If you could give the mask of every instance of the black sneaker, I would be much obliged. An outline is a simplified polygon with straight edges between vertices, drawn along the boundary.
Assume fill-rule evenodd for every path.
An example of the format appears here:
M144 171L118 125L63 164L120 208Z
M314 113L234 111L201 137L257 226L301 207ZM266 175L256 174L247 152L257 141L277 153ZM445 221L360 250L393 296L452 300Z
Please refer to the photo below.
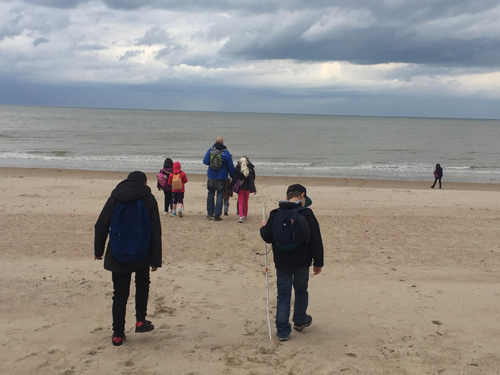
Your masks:
M213 220L216 221L222 221L222 218L219 216L214 216Z
M224 216L228 216L228 212L224 212Z
M207 219L210 220L214 220L214 217L211 215L207 215Z
M124 333L120 334L113 333L112 338L112 344L115 346L121 346L126 340L126 336Z
M305 322L300 324L294 323L294 327L293 328L298 331L300 331L305 328L310 326L312 323L312 317L309 315L307 315Z
M279 341L281 342L285 342L289 340L289 336L283 337L282 337L278 335L277 336Z
M151 322L146 320L144 320L136 322L135 332L140 333L148 332L154 330L154 326Z

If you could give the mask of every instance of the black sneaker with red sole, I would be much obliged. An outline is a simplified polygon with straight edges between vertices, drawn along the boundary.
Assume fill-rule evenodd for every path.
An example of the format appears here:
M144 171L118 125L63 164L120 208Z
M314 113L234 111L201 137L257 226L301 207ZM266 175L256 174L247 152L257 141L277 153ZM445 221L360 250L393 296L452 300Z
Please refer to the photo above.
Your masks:
M112 338L112 344L115 346L121 346L126 340L126 336L123 332L123 334L119 334L113 333Z
M136 323L135 332L138 333L150 332L150 331L154 330L154 325L150 322L152 321L143 320L141 321L137 321Z

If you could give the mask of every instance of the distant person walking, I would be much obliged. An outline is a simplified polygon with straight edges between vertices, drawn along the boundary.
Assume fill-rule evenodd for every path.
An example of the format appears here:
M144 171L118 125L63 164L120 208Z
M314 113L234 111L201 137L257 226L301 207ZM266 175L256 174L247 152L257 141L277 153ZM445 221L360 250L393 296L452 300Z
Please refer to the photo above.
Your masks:
M234 175L234 167L232 158L230 153L224 145L222 137L218 137L214 145L207 151L203 161L204 164L208 166L207 175L208 179L207 184L208 195L207 196L207 218L210 220L220 221L223 207L223 198L226 180L229 175L232 179Z
M120 182L112 192L103 209L95 225L94 255L96 260L101 260L103 256L106 242L109 233L109 239L104 259L104 268L112 272L113 287L114 291L112 308L113 326L112 345L121 346L125 340L125 324L126 306L130 291L131 274L135 272L135 301L136 317L135 332L151 332L154 328L151 322L146 320L150 280L150 266L153 273L162 263L162 235L160 219L156 200L147 184L147 176L142 172L136 171L129 174L126 180Z
M436 183L439 179L439 189L441 189L441 180L443 176L443 170L440 164L436 164L436 166L434 172L434 176L435 180L433 184L432 186L431 184L431 188L434 188L436 184Z
M173 171L170 175L168 180L168 184L172 186L172 199L173 205L172 212L172 216L176 216L178 212L178 217L183 217L185 185L188 181L187 177L184 171L181 170L181 166L180 162L174 162L173 167Z
M232 190L238 193L238 212L240 216L237 222L242 223L247 220L248 212L248 202L250 193L256 194L255 181L255 174L254 165L249 161L247 157L243 156L240 159L235 169L234 177L231 186Z
M168 185L168 181L169 177L173 170L173 162L171 158L166 158L163 167L159 172L157 179L157 187L158 191L163 190L165 198L164 209L164 214L167 215L169 211L169 208L172 208L172 186Z

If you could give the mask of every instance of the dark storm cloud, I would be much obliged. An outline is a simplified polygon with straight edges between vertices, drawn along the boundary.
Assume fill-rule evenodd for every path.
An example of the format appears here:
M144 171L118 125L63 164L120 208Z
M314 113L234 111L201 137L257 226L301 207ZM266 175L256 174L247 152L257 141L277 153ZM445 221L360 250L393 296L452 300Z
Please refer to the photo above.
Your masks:
M139 55L144 53L144 50L127 50L124 55L122 55L119 59L119 61L125 61L131 58Z
M91 51L106 50L110 48L108 47L97 44L82 44L74 47L74 50L85 51Z
M71 106L75 107L87 107L130 108L211 111L326 114L345 115L439 117L486 118L500 118L500 108L497 101L471 98L414 97L395 94L387 95L379 93L361 95L356 92L346 92L331 94L326 98L322 92L311 92L306 95L299 90L258 89L221 86L205 86L200 83L191 83L188 87L184 81L171 81L140 85L114 84L75 84L67 83L60 85L45 83L34 83L19 81L16 77L3 75L0 71L0 103L7 104Z
M33 45L36 47L41 44L45 43L49 43L50 41L50 40L44 37L40 37L38 38L33 41Z
M76 8L78 5L89 2L89 0L24 0L24 2L30 4L40 6L68 9L72 8Z
M154 26L146 32L143 37L137 39L135 44L139 46L140 45L144 45L151 46L157 44L170 44L171 40L170 36L167 30L162 29L158 26Z
M232 37L222 50L222 55L237 58L270 60L268 59L292 59L300 61L346 61L357 64L406 63L442 65L447 66L498 66L500 59L500 38L490 38L484 37L465 40L446 38L430 41L415 40L414 33L404 34L397 30L392 28L374 26L369 28L341 33L332 36L326 40L316 41L305 41L297 35L289 37L282 35L274 37L266 37L264 33L249 40L238 35Z
M218 11L250 11L255 14L272 13L282 10L292 12L306 10L318 10L339 7L347 9L367 9L380 17L389 19L395 17L430 19L445 16L454 16L465 13L472 14L484 11L498 6L498 0L479 0L475 1L463 0L417 1L408 0L388 1L358 0L284 0L271 2L267 0L186 0L182 1L174 0L101 0L105 4L112 9L132 10L147 7L171 10L183 10ZM81 4L88 3L90 0L23 0L27 3L42 6L60 8L74 8Z
M450 66L472 66L485 67L497 65L500 60L500 34L483 32L478 35L456 35L456 31L461 29L480 30L496 21L487 18L488 12L500 6L497 0L448 0L426 1L402 0L385 1L361 0L284 0L272 2L262 0L100 0L109 8L130 11L145 8L208 14L224 12L230 15L228 24L214 23L215 34L219 40L228 40L222 51L223 56L238 59L291 59L301 61L345 61L357 64L373 64L398 62ZM142 37L136 40L136 45L164 44L167 49L162 55L173 48L169 33L159 26L154 26ZM28 3L57 8L74 8L90 0L24 0ZM0 29L0 40L6 37L19 35L19 30L14 26ZM425 32L434 26L438 31ZM257 18L266 18L264 23ZM251 22L253 16L257 22Z

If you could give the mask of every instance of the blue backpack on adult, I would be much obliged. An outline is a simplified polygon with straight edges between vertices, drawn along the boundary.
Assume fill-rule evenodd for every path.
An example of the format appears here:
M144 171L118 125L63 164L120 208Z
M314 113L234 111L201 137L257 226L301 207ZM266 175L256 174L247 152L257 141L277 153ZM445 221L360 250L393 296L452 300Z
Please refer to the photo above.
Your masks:
M305 217L301 215L298 211L304 209L304 207L298 207L290 210L283 210L279 209L274 218L272 226L273 240L273 248L280 250L289 251L295 249L301 245L309 242L310 236L310 227Z
M111 221L109 232L109 238L111 250L114 257L121 262L133 263L138 262L146 258L149 252L151 233L151 227L150 218L142 199L138 199L134 201L126 203L118 203L115 208Z

